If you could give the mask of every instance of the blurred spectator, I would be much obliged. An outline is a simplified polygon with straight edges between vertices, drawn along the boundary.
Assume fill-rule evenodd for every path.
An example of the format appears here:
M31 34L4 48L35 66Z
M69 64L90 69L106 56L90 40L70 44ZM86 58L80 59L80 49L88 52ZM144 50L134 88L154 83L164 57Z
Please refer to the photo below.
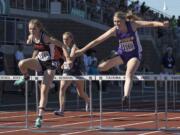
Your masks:
M170 18L170 22L172 29L173 37L176 38L176 33L175 33L177 26L177 21L174 15L173 15L171 19Z
M179 15L177 22L178 27L180 27L180 17Z
M145 4L145 2L143 2L140 8L140 11L143 16L146 12L147 11L149 10L149 6L148 8Z
M173 74L175 71L175 59L173 55L173 51L172 47L167 47L164 56L163 54L162 63L162 69L164 74Z
M162 28L158 28L157 30L157 34L158 38L160 38L164 36L164 34L162 33L164 33Z
M173 28L175 28L177 25L177 21L174 15L173 15L171 19L170 18L170 23Z
M18 47L15 53L15 63L16 67L15 70L16 68L15 74L17 74L15 75L20 74L19 67L18 69L18 64L20 60L24 59L23 46L22 45L18 45Z
M141 9L140 8L139 1L138 0L134 3L134 7L132 8L134 8L134 12L137 14L139 14Z
M84 74L87 75L88 71L88 56L85 54L82 55L84 66Z
M150 70L149 66L143 62L141 63L140 72L143 74L147 74Z
M120 0L119 7L121 9L124 11L127 10L128 6L128 0Z
M15 53L15 73L16 75L20 75L21 74L18 66L19 61L24 59L23 46L24 45L18 45L18 47ZM25 89L24 85L20 85L19 87L18 85L18 92L19 92L23 95L24 95Z
M6 74L5 71L6 59L5 61L4 52L3 54L2 49L0 45L0 75L5 75ZM0 104L2 104L3 93L4 91L5 86L5 82L1 81L0 82Z
M99 73L97 66L97 61L92 61L91 66L90 64L88 74L91 75L98 75Z
M149 74L153 74L153 72L150 72L150 69L149 65L146 64L145 61L146 60L142 60L141 64L139 68L139 70L140 74L144 75ZM147 86L148 84L148 82L146 81L142 81L144 82L140 82L142 83L143 87L143 88ZM140 83L138 80L137 83L137 84Z
M91 65L93 61L98 62L96 55L96 51L94 50L92 50L90 54L90 60L91 64L90 62Z
M98 65L97 61L92 61L91 65L89 66L88 75L99 75L99 72L97 67ZM94 83L96 84L98 91L100 87L99 85L99 81L94 81Z
M91 50L89 53L88 60L88 69L87 69L89 73L89 70L93 62L98 63L98 61L96 57L96 51L95 50Z

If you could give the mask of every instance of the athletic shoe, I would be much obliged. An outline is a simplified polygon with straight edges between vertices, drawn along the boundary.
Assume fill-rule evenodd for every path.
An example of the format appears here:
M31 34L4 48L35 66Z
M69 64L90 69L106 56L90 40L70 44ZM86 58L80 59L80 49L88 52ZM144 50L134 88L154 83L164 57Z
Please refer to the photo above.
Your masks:
M57 111L54 111L54 115L60 116L64 116L64 112L59 110L55 110Z
M89 110L89 103L86 103L85 108L86 112L90 111Z
M17 79L14 83L14 86L19 86L24 84L27 79L28 81L29 77L30 76L24 77L23 75L23 77L18 80Z
M129 101L127 96L123 96L122 99L122 105L127 106Z
M35 123L34 127L37 128L41 128L42 124L42 117L40 116L38 116L35 122Z

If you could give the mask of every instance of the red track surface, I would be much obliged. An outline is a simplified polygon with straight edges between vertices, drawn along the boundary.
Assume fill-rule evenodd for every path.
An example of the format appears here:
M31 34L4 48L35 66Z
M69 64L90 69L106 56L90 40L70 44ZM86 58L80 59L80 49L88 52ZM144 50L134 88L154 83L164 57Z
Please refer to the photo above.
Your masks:
M161 130L162 131L119 131L120 128L133 129L142 129L151 128L149 129L155 128L156 124L155 123L155 116L153 112L103 112L103 118L102 127L113 127L114 129L110 131L104 130L100 130L96 127L100 125L99 118L99 112L93 112L93 121L91 121L89 113L85 112L81 112L73 111L75 112L66 111L64 117L60 117L54 116L52 112L46 112L44 116L43 128L37 129L33 128L34 121L36 116L35 112L29 112L28 120L29 124L29 128L27 130L25 127L25 122L24 112L0 112L0 134L25 135L23 134L30 135L37 135L41 134L44 135L48 134L53 135L97 135L106 134L104 135L113 134L119 134L138 135L136 134L143 135L153 135L172 134L176 134L180 133L180 130L175 132L170 131L166 132ZM173 127L180 128L180 117L179 113L168 113L168 128ZM158 113L159 123L159 128L166 127L164 119L165 114L162 112ZM90 127L92 123L92 129ZM114 130L117 129L119 130Z

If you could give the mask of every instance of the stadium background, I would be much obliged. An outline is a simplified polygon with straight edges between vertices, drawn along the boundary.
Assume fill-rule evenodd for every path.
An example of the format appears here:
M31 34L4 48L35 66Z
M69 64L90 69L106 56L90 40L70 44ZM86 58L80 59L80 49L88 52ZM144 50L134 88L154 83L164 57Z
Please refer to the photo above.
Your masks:
M3 52L4 52L7 63L5 68L6 72L6 75L16 75L15 71L16 67L14 55L19 45L24 45L24 47L23 51L26 57L31 57L33 47L25 45L28 34L28 30L27 26L28 22L31 18L37 18L41 20L48 32L58 39L62 41L62 33L66 31L71 31L75 36L77 44L80 48L90 41L97 37L111 26L112 26L112 18L114 11L119 10L119 8L124 15L129 7L135 12L137 12L133 3L127 6L127 0L0 0L0 45ZM179 72L180 63L177 62L180 60L180 19L175 20L177 22L174 26L174 18L168 15L146 6L145 11L136 13L141 19L148 20L169 20L171 25L168 29L153 28L143 28L138 31L143 49L143 58L141 66L139 69L138 74L145 74L140 70L142 66L147 65L149 69L147 74L161 74L161 59L163 54L168 46L172 47L176 61L176 73ZM130 109L134 108L144 110L153 110L154 96L154 82L141 83L135 81L131 96L132 103ZM24 110L24 96L18 94L17 89L13 85L13 81L7 81L5 86L2 104L0 106L0 110L5 111ZM121 82L120 86L115 83L108 83L107 91L103 92L103 101L104 107L111 108L121 109L120 101L122 94L122 86L123 82ZM116 39L113 38L94 48L99 62L105 57L110 54L110 52L118 47ZM76 102L77 98L76 94L68 93L67 96L67 110L77 108L84 107L84 103L80 100L80 103ZM53 108L53 109L58 107L58 96L57 91L50 91L49 98L48 107ZM30 96L29 101L29 105L35 113L35 98L34 83L30 81L29 88ZM158 101L160 110L164 108L164 88L159 83L158 88ZM98 99L99 94L96 86L93 84L93 98L94 108L98 107ZM172 106L173 94L171 87L168 96L171 110L174 106ZM179 92L176 90L176 102L174 103L179 103L180 99ZM179 105L176 104L175 108L179 110ZM141 89L142 84L143 88Z

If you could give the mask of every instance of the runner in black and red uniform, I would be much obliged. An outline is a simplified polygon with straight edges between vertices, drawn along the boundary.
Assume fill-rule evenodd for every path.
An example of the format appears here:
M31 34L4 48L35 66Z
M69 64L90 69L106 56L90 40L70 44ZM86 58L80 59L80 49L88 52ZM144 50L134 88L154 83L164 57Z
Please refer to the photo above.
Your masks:
M35 52L32 58L28 58L20 61L18 65L21 72L24 76L22 79L18 80L13 84L18 85L19 85L25 82L25 80L29 78L28 70L31 69L29 70L43 71L44 76L42 81L41 83L40 94L39 111L38 116L35 123L35 127L41 127L42 121L42 117L45 107L47 103L49 87L53 80L55 73L56 69L60 66L59 59L59 58L64 56L66 61L68 61L71 66L71 63L70 58L65 47L63 43L47 35L42 24L39 20L35 19L31 19L29 23L29 32L30 34L27 41L27 44L33 44L34 46L34 52ZM57 49L57 47L59 48L61 49Z

